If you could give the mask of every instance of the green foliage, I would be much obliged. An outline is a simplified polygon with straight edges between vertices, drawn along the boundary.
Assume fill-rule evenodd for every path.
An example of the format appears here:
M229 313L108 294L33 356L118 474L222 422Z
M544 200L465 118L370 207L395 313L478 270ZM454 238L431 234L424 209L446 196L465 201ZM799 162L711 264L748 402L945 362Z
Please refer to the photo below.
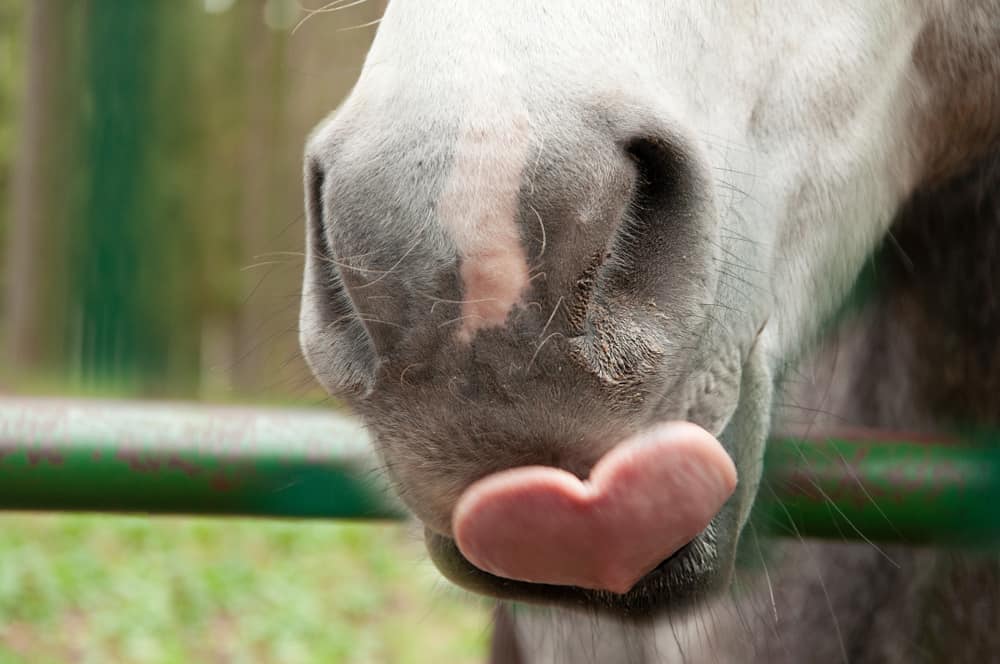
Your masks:
M373 663L482 662L487 638L485 603L443 586L427 560L418 561L420 543L397 526L259 522L250 520L199 520L86 517L7 516L0 518L0 663L105 662L164 664L202 662Z

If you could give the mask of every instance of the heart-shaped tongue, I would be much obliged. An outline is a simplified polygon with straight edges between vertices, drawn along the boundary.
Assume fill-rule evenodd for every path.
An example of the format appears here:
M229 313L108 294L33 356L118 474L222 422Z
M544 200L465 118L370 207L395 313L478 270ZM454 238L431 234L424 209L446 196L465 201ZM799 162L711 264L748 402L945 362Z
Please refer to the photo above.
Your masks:
M452 523L456 544L469 563L495 575L527 582L627 592L636 582L703 530L735 489L737 477L732 460L713 436L693 423L677 422L658 426L615 447L595 465L587 482L557 468L538 466L522 467L496 473L467 487L454 509Z

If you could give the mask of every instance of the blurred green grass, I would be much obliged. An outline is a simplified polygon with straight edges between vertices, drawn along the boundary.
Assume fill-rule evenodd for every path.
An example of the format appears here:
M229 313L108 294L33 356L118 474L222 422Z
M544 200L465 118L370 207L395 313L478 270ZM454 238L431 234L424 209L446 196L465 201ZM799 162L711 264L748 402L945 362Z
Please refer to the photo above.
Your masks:
M398 525L263 521L244 519L201 519L15 514L0 516L0 664L106 663L149 664L273 662L283 664L326 662L357 664L463 663L484 661L488 634L488 605L449 586L434 570L414 532Z

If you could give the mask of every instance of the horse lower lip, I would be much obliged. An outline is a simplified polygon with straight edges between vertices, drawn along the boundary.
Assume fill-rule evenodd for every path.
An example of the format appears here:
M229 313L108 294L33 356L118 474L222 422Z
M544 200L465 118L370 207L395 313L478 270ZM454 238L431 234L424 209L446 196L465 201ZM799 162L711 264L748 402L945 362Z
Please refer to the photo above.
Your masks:
M466 560L451 539L425 530L427 548L431 559L443 576L465 590L496 599L548 606L583 607L621 617L651 617L661 613L690 606L705 594L729 582L731 572L732 558L727 554L718 559L712 547L699 551L702 536L696 537L642 578L631 591L622 595L586 589L574 586L562 586L528 583L495 576L476 567Z
M690 547L694 540L691 540L662 561L659 565L650 572L647 576L659 573L665 570L670 563L685 554Z
M461 566L465 567L484 578L490 578L509 586L532 587L549 591L562 590L574 593L580 592L585 593L592 592L573 586L551 586L543 584L536 584L497 577L472 565L461 553L452 537L441 534L429 529L425 529L425 539L432 558L436 565L440 563L440 552L446 550L461 561ZM640 581L636 587L641 587L644 580L667 572L672 564L685 555L697 539L695 538L685 544L661 562ZM451 577L448 571L441 569L442 573L447 577ZM437 557L433 552L435 549L439 552ZM456 578L451 579L458 582Z

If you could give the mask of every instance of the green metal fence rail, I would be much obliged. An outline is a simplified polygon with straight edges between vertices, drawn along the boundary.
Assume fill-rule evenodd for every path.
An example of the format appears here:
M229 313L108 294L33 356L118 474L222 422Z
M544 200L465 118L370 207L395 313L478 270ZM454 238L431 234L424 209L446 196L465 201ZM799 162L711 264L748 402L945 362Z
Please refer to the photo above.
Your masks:
M123 512L138 513L317 518L399 518L402 514L375 472L365 433L357 423L345 417L319 411L207 406L191 404L41 399L0 399L0 509Z
M0 510L82 511L307 518L392 519L404 516L375 467L363 429L348 417L316 410L291 410L139 402L10 398L0 399ZM778 437L770 441L755 522L772 534L886 541L1000 543L1000 519L989 513L1000 497L997 446L877 432L857 432L832 436Z

